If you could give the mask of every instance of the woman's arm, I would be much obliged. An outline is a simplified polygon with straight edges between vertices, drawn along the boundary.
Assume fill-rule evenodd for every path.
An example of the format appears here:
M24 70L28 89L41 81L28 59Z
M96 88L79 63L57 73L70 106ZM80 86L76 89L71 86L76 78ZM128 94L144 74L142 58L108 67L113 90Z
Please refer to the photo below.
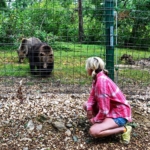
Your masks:
M95 93L94 86L95 86L93 82L92 87L90 94L90 95L87 102L87 111L92 111L93 110L93 106L95 103Z
M92 120L92 122L100 122L105 119L110 110L110 92L108 86L107 80L102 78L103 79L99 79L97 82L95 90L96 98L98 105L99 110L97 114Z

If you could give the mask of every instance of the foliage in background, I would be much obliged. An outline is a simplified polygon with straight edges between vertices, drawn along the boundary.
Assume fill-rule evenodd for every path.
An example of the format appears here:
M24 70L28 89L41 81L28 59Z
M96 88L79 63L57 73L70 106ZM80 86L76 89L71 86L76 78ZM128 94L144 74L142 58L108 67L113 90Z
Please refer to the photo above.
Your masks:
M19 0L13 1L9 0L6 7L6 2L7 1L3 0L0 5L0 37L1 45L4 45L1 43L9 43L13 44L17 41L23 37L27 37L36 36L42 40L51 43L55 41L78 42L79 28L79 17L78 11L79 9L77 0L71 0L65 1L57 0L53 1L43 0ZM150 11L150 0L142 0L144 1L136 0L128 0L124 1L122 0L118 0L117 9L114 2L115 9L118 13L118 20L117 24L118 36L118 47L126 47L134 49L138 49L149 50L150 40ZM83 22L84 38L83 43L91 43L104 45L105 37L104 8L104 0L90 0L88 1L82 1ZM6 8L7 6L7 11L2 8Z
M7 7L6 4L5 0L1 0L0 3L0 9L5 9Z
M132 49L138 49L149 50L150 40L150 17L150 0L142 0L144 1L136 0L128 0L124 1L120 0L118 3L118 8L117 8L119 16L118 14L118 42L119 40L118 46L131 48Z
M78 42L78 15L78 2L75 0L63 1L63 2L59 0L51 1L44 0L40 1L39 0L35 1L15 0L17 1L12 1L8 8L8 12L1 14L0 27L0 38L3 43L13 43L22 37L37 36L43 40L48 41L47 33L51 35L60 41L65 41ZM84 24L83 22L85 32L84 36L87 43L92 43L95 41L103 41L104 38L100 35L104 33L99 29L104 25L100 21L102 20L98 17L94 17L97 13L101 14L95 16L101 16L102 10L100 11L101 8L91 1L87 2L82 2L83 7L83 18Z

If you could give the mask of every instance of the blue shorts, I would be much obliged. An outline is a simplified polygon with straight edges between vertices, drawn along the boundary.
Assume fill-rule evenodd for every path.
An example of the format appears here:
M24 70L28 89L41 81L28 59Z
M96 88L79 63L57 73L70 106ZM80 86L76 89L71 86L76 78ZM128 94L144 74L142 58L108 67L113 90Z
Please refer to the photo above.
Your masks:
M119 127L123 126L127 123L127 119L120 117L118 118L112 118Z

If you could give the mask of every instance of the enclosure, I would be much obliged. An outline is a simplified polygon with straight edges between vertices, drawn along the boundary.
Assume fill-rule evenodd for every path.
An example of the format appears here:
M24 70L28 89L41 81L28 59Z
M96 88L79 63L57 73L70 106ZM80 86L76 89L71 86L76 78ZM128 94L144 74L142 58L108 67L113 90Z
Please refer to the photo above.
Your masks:
M0 128L0 143L1 149L21 149L25 150L36 149L72 149L117 149L121 147L124 149L149 149L150 143L148 130L150 122L150 51L150 0L90 0L69 0L65 1L57 0L2 0L0 6L0 94L0 115L1 119ZM106 68L109 72L109 75L122 90L133 107L133 122L131 125L136 128L133 134L133 143L127 147L118 144L119 137L111 137L105 140L93 142L88 135L88 129L89 125L86 121L84 112L82 110L82 103L87 100L91 86L92 80L87 74L85 67L85 62L87 58L92 56L97 56L102 58L106 63ZM30 71L29 59L27 57L20 64L17 51L23 39L24 38L35 37L46 43L53 48L54 56L54 68L50 76L46 77L33 76ZM58 131L52 128L54 121L58 121L62 124L71 124L64 132ZM33 130L28 129L28 122L33 121ZM135 131L138 127L139 132Z
M1 57L0 76L6 80L0 84L10 85L11 86L21 79L22 77L27 81L24 81L26 85L31 85L42 81L31 76L29 69L29 63L27 58L24 63L20 64L18 62L17 50L23 38L36 37L40 39L41 41L46 42L54 49L54 68L53 73L50 78L43 79L43 82L46 82L48 86L52 85L56 87L55 82L57 85L57 89L60 89L60 92L63 91L60 87L62 83L66 93L69 89L73 93L77 86L77 89L91 82L90 78L87 77L85 69L85 60L91 56L98 56L107 61L106 67L110 60L115 73L114 78L115 82L119 84L122 88L135 84L143 88L149 86L149 61L150 57L149 46L149 1L139 2L141 1L124 1L114 1L106 10L105 1L73 1L71 0L66 2L54 1L8 1L6 5L2 3L1 10L1 25L0 23L1 31L0 37L1 43ZM114 33L113 44L114 42L114 59L107 57L110 54L112 50L106 52L107 44L107 25L109 21L113 25ZM124 58L121 61L121 57L125 54L130 55L132 60ZM8 78L12 78L10 82L6 82ZM15 78L19 78L16 80L12 80ZM111 76L112 71L110 73Z

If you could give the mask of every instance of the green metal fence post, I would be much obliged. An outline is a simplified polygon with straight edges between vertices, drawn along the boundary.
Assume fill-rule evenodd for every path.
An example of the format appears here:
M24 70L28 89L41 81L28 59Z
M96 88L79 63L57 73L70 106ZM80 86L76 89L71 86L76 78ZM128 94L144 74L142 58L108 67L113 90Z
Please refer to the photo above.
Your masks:
M109 76L113 81L114 79L114 13L113 15L114 4L113 0L105 0L105 16L106 30L106 34L105 32L106 36L106 68L109 72Z

